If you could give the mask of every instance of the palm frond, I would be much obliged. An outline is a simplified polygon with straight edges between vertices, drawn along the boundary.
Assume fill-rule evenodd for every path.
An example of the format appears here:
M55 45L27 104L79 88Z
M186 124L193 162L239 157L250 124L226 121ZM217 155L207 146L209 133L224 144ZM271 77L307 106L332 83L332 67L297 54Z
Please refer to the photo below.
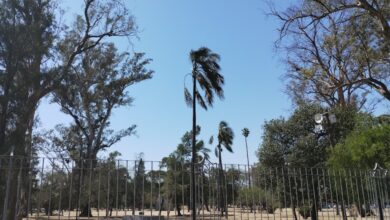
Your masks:
M207 78L202 74L197 74L197 79L202 90L204 90L204 97L205 97L207 102L209 106L212 106L213 101L214 97L213 89L211 84Z
M214 152L216 157L219 157L219 151L220 151L218 146L216 147L215 148Z
M196 98L201 107L205 109L206 110L207 110L207 106L202 96L201 96L199 92L196 92Z
M250 132L248 128L243 128L242 130L242 134L244 137L248 137Z
M214 138L215 137L211 136L208 143L211 145L213 144Z
M185 88L184 93L185 100L186 104L190 107L192 107L193 103L193 100L191 95L187 88Z
M232 147L234 137L234 133L232 129L229 126L227 122L223 121L221 121L219 125L218 139L219 143L220 144L226 148L229 152L233 152Z
M217 54L212 52L208 47L202 47L197 50L191 50L190 55L190 59L193 66L193 72L200 87L200 89L204 91L204 95L196 94L196 98L203 108L207 110L206 106L212 107L214 100L214 93L222 100L224 96L222 87L224 83L224 77L219 73L221 69L219 63L221 57Z

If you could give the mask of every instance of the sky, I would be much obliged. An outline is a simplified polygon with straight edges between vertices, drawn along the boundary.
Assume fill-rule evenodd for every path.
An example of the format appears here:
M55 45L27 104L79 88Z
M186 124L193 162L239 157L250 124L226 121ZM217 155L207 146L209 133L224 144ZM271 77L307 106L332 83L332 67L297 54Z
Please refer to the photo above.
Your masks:
M132 106L116 109L111 119L112 128L117 130L125 128L133 124L137 124L137 135L126 137L102 155L115 150L122 154L121 158L132 160L142 151L146 160L158 161L175 150L183 134L192 128L192 109L185 105L183 88L192 84L190 78L184 76L191 71L189 52L202 46L206 46L221 56L221 72L225 78L225 99L221 101L216 99L214 106L207 111L198 108L197 121L201 128L200 139L207 140L218 132L218 125L221 120L228 122L235 134L233 149L234 153L223 152L223 162L246 164L245 141L241 131L245 126L251 131L248 139L249 157L251 164L257 162L256 152L261 142L262 128L265 121L288 115L291 111L291 103L284 91L284 85L281 79L285 69L281 61L282 57L275 51L274 44L278 37L277 29L279 23L275 18L267 16L268 7L264 0L198 0L194 1L182 0L125 0L126 4L135 17L140 30L137 38L132 39L131 46L127 40L115 40L117 47L123 51L145 52L147 57L154 60L148 67L156 72L152 79L130 87L128 91L135 100ZM38 112L42 129L52 129L57 123L70 123L71 119L59 111L59 107L50 103L48 98L41 103ZM81 7L79 0L62 1L62 5L67 11L66 19L70 19ZM214 152L215 146L206 146ZM212 160L216 161L212 152Z

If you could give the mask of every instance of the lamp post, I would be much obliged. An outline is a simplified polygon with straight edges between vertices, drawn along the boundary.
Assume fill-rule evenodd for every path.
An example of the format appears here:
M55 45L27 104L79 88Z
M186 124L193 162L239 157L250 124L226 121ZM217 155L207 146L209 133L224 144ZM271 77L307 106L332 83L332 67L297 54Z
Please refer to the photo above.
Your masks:
M333 126L331 126L337 122L337 120L335 114L332 114L328 112L324 112L326 113L321 113L315 114L314 119L315 123L315 132L323 132L324 130L323 126L324 120L330 129L329 132L329 140L331 144L331 145L333 148L335 144L333 140Z
M331 145L332 149L335 145L333 138L334 133L333 130L333 126L331 126L337 122L337 120L335 114L332 114L328 112L324 112L326 113L321 113L315 114L314 118L315 124L315 132L321 133L324 132L323 124L325 120L325 122L329 130L328 135L329 133L329 141ZM345 211L344 201L342 201L341 206L342 212L342 216L343 220L347 220L347 217ZM336 210L338 216L339 212L338 203L336 203ZM314 206L313 207L312 212L316 214L317 216L317 213ZM312 192L315 193L317 192Z

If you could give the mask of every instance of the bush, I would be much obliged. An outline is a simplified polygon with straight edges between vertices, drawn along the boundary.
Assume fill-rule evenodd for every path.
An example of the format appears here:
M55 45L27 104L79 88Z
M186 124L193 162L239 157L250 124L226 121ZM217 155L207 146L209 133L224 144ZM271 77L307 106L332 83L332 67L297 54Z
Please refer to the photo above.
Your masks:
M275 195L273 197L270 191L266 191L257 187L253 187L251 188L244 188L239 191L238 201L244 206L252 207L255 205L260 205L260 206L262 210L266 210L269 214L273 214L278 207L281 206L278 204L280 204Z
M299 214L305 219L306 219L311 216L310 215L311 208L308 204L304 204L304 205L299 207L298 210Z

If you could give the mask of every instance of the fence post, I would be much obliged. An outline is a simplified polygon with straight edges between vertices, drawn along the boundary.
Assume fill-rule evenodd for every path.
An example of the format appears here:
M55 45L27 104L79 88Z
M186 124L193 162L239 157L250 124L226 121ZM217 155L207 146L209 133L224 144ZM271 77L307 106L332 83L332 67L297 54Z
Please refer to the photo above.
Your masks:
M387 174L387 170L386 170L383 168L377 163L375 163L375 166L373 170L373 175L375 186L374 184L375 190L376 190L379 213L379 218L380 220L384 220L383 207L382 208L381 195L379 189L379 180L381 173L381 171L385 171L385 177ZM376 174L379 169L379 176L378 178Z
M3 214L3 220L7 220L8 209L7 204L8 206L9 195L11 182L12 174L12 168L13 162L12 157L13 159L13 154L12 152L10 156L9 163L8 176L6 186L6 194L4 199Z

